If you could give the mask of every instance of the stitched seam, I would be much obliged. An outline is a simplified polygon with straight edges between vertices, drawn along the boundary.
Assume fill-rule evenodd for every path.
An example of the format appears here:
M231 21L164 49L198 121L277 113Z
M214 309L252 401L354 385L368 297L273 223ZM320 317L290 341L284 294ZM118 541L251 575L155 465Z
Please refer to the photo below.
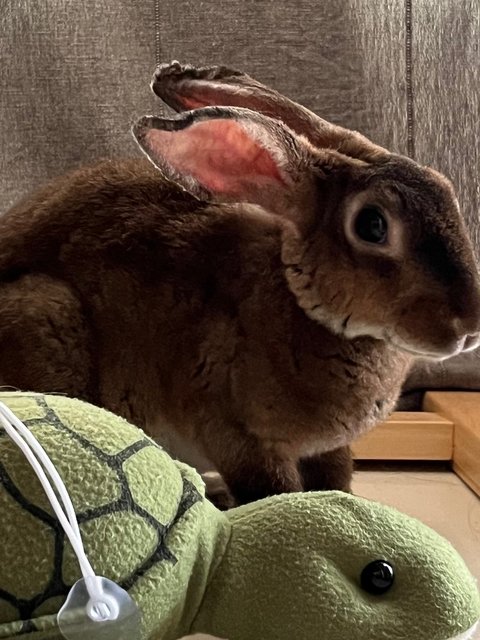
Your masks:
M161 44L160 21L160 0L154 0L154 26L155 34L154 32L155 44L155 61L157 67L161 64Z
M415 157L415 124L414 101L413 78L413 66L412 43L413 32L412 17L412 4L413 0L405 0L405 47L406 69L406 88L407 110L407 153L413 160Z

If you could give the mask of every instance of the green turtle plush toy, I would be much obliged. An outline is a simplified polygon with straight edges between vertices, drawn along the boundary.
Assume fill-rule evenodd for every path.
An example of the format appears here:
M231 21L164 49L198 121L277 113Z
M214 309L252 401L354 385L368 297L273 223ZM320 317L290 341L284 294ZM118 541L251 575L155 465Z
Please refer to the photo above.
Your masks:
M476 583L455 550L430 528L390 508L340 492L280 495L222 513L204 498L204 487L199 475L191 468L173 460L139 429L103 410L66 397L4 392L0 398L31 430L53 461L72 498L87 555L97 574L110 578L127 590L139 608L141 619L139 637L145 640L174 640L188 634L204 633L232 640L443 640L471 638L480 613L480 602ZM56 616L72 586L81 575L77 560L37 478L22 452L0 427L0 638L61 638Z

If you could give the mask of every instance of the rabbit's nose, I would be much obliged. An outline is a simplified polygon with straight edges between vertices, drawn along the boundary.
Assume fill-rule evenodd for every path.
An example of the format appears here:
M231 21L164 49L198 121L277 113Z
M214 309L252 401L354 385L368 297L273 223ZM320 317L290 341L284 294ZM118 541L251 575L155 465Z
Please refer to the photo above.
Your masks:
M478 333L474 333L476 334L471 334L466 336L464 342L463 349L462 347L462 352L468 352L473 350L477 348L480 344L480 334Z

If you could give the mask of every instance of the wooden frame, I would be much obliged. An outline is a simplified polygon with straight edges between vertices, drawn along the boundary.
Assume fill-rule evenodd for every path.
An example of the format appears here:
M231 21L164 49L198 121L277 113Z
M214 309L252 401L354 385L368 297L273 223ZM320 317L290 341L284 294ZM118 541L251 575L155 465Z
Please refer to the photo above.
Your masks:
M424 399L422 412L396 412L386 421L357 441L353 447L353 453L356 460L423 461L443 461L451 463L453 471L480 497L480 393L472 392L427 392Z

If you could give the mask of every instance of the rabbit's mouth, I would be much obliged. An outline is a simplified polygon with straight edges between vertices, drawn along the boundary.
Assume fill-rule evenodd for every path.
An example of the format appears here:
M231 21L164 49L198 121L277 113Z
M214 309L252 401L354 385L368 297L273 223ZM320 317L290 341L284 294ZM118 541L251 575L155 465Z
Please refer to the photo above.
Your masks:
M408 354L417 358L440 362L450 358L462 352L461 348L452 352L435 352L424 349L417 349L399 340L392 339L390 342L393 347Z
M395 331L390 330L385 327L352 322L348 323L343 322L342 330L337 333L342 333L345 338L350 339L354 339L360 337L370 337L376 339L383 340L394 348L417 358L441 361L448 358L462 350L461 348L454 351L435 351L426 347L421 346L403 338Z
M402 340L397 338L398 339L390 339L389 341L391 345L395 348L407 353L417 358L421 358L426 359L440 361L444 360L456 354L447 354L447 355L436 353L426 350L417 349L407 344Z
M348 340L353 340L359 338L372 338L376 340L382 340L392 347L409 355L418 358L435 361L442 361L464 352L471 351L480 346L480 334L462 335L454 331L448 336L443 335L436 345L434 338L431 345L419 343L419 339L415 339L405 334L400 326L390 327L377 323L372 323L355 319L351 313L343 319L329 311L319 304L305 311L307 315L312 319L328 328L336 334L341 336Z
M479 340L478 335L470 336L465 336L458 340L453 344L451 349L435 351L419 347L404 340L396 334L386 338L394 347L418 358L427 359L437 361L442 361L462 353L471 351L475 349L479 346Z

